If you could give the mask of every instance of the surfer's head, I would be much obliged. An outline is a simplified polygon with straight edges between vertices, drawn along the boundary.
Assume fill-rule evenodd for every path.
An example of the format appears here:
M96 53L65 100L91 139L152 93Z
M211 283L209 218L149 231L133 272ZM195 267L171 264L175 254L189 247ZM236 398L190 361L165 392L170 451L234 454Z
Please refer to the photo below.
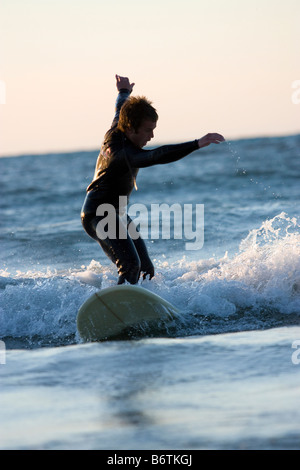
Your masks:
M139 96L137 97L130 97L123 105L120 112L118 127L135 145L141 148L154 137L153 132L156 126L158 115L151 102L145 96Z

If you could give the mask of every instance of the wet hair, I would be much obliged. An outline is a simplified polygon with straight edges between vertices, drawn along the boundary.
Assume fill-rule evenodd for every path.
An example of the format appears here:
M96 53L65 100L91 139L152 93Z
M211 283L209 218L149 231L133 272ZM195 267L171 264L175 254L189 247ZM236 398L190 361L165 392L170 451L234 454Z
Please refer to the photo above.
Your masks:
M119 118L118 125L118 129L124 132L127 130L132 129L137 132L143 121L148 119L154 122L158 121L158 115L155 109L152 104L146 97L142 96L133 97L133 96L127 99L121 108Z

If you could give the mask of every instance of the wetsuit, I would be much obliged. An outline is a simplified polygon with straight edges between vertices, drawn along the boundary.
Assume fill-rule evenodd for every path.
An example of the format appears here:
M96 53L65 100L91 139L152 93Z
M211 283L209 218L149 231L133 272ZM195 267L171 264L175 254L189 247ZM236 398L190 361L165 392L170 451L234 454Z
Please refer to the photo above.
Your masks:
M120 226L124 226L120 211L123 209L119 207L120 195L128 198L134 187L139 168L143 168L159 164L165 164L181 159L198 148L197 140L180 144L162 146L152 150L144 150L134 145L121 130L117 128L120 110L123 104L131 93L127 90L121 89L118 95L116 103L116 113L110 130L106 134L97 161L93 180L87 189L86 197L82 208L81 217L83 227L88 234L99 243L106 254L117 265L119 276L118 284L122 284L125 280L132 284L137 283L141 272L152 277L155 272L144 242L140 235L137 239L132 239L127 232L126 237L118 238L114 237L100 238L97 233L97 226L104 216L96 215L97 207L103 204L111 204L115 209L115 216L116 234L119 233ZM132 221L128 215L125 224L130 225Z

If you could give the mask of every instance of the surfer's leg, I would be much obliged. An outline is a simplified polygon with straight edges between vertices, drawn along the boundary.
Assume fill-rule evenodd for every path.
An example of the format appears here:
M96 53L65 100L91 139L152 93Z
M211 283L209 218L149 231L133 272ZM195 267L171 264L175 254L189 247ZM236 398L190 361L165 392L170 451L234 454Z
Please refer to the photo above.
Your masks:
M136 226L129 216L127 214L127 226L132 225L130 226L134 225L135 229L135 230L139 235L139 237L137 238L132 239L133 242L139 256L141 263L141 267L140 271L144 273L144 278L146 277L145 276L149 275L150 279L154 276L154 267L152 262L149 256L147 248L145 243Z
M126 238L121 239L119 238L108 238L102 239L97 236L97 225L102 219L102 217L86 215L82 220L83 227L88 234L99 243L105 253L117 267L119 276L118 284L121 284L127 281L131 284L136 284L138 281L141 269L141 261L133 240L127 234ZM116 234L120 234L120 226L122 223L118 215L116 213Z
M116 265L118 270L119 277L118 284L121 284L127 281L131 284L136 284L138 281L141 268L141 262L138 254L133 242L131 238L127 237L126 239L118 239L112 240L107 238L104 240L99 240L99 243L106 254Z

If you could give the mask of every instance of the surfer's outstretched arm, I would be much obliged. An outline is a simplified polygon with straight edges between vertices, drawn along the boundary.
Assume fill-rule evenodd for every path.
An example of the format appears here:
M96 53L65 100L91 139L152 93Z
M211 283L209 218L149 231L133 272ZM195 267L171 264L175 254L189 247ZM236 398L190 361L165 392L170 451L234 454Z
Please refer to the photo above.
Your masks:
M203 138L198 139L198 147L201 148L205 147L213 143L218 144L225 141L224 137L221 135L217 133L209 133L202 137Z

